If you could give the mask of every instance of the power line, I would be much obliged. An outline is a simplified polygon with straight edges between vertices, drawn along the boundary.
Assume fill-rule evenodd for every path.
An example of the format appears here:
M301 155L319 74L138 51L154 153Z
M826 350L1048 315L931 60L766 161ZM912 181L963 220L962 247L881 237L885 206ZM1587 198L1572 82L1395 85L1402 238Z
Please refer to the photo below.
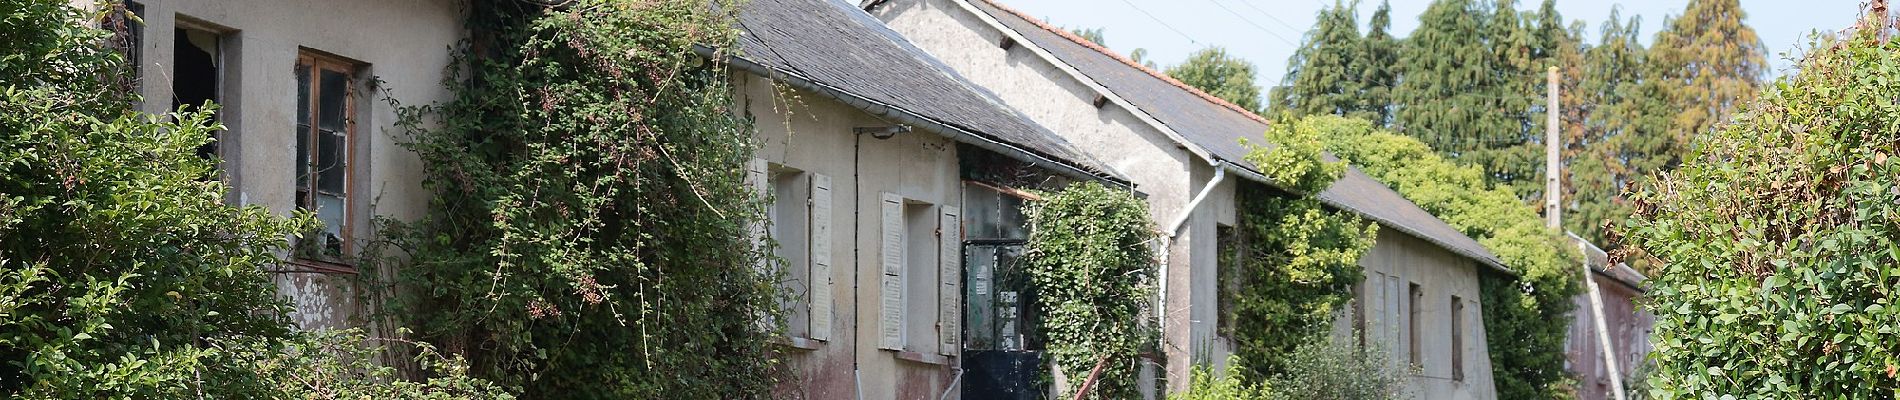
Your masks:
M1263 32L1265 32L1274 37L1289 45L1297 48L1299 46L1283 36L1270 30L1263 26L1241 15L1236 11L1224 5L1217 0L1208 0L1213 4L1227 11L1235 17Z
M1298 29L1275 17L1270 13L1253 5L1250 1L1241 1L1240 3L1254 10L1285 27L1289 30L1297 33L1303 30ZM1321 4L1323 10L1326 6L1322 1Z
M1128 0L1120 0L1125 4L1139 12L1168 29L1178 34L1192 43L1197 45L1200 43L1183 32L1134 4Z

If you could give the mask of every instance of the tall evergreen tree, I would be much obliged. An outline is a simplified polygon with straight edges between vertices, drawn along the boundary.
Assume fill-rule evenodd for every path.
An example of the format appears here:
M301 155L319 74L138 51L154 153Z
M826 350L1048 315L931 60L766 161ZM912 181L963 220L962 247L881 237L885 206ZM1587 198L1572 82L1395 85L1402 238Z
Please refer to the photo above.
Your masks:
M1363 117L1381 126L1391 124L1392 92L1399 79L1399 42L1390 33L1390 7L1389 2L1382 2L1372 15L1366 35L1360 41L1361 48L1353 62L1352 70L1358 73L1359 86L1362 91L1359 108L1364 111Z
M1255 66L1241 58L1232 56L1219 47L1209 47L1192 53L1182 64L1168 68L1166 74L1180 81L1253 112L1261 111L1260 89L1255 82Z
M1626 157L1625 148L1642 148L1670 140L1662 128L1667 122L1662 113L1667 103L1645 92L1643 84L1645 48L1639 43L1640 18L1633 16L1627 20L1622 18L1620 9L1613 8L1608 20L1601 25L1598 42L1585 51L1583 77L1572 92L1582 97L1582 130L1571 142L1565 157L1568 168L1567 195L1571 196L1564 222L1565 228L1593 242L1602 243L1602 226L1607 221L1620 221L1630 214L1630 208L1621 194L1623 185L1653 171L1633 165Z
M1341 0L1335 0L1335 4L1318 11L1316 24L1306 35L1302 45L1289 60L1283 87L1276 89L1273 98L1275 110L1296 115L1349 115L1363 117L1366 109L1360 72L1356 69L1363 67L1360 53L1363 49L1357 27L1356 6L1346 4Z
M1420 24L1400 46L1400 66L1405 75L1393 92L1395 127L1405 134L1417 138L1451 158L1484 168L1494 181L1520 179L1507 171L1499 171L1503 164L1493 149L1495 142L1508 147L1522 143L1522 110L1505 110L1497 107L1497 90L1492 88L1496 74L1503 73L1494 69L1496 59L1490 41L1480 39L1496 33L1486 31L1493 13L1473 0L1436 0L1420 17Z
M1712 131L1715 125L1726 120L1733 110L1755 96L1767 71L1766 49L1754 31L1744 23L1745 15L1737 0L1691 0L1681 15L1667 19L1648 50L1647 65L1652 69L1645 82L1656 85L1651 91L1667 100L1674 109L1664 111L1674 116L1665 129L1672 141L1666 147L1659 145L1633 149L1633 167L1649 171L1667 170L1675 166L1686 151L1686 143L1691 136Z

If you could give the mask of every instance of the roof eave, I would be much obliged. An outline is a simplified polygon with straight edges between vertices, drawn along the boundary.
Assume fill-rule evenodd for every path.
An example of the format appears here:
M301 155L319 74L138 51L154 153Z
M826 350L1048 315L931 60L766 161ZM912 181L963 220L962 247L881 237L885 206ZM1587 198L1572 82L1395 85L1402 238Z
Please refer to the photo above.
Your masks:
M959 142L966 143L1028 162L1056 166L1050 170L1069 177L1086 180L1100 180L1131 188L1132 184L1128 179L1109 172L1097 172L1008 143L992 139L959 126L941 121L907 110L852 93L846 90L817 81L793 72L771 67L734 54L727 54L726 58L728 63L750 73L786 83L794 88L818 94L847 104L873 114L940 134ZM719 50L703 45L694 45L694 51L703 57L718 57L722 55Z

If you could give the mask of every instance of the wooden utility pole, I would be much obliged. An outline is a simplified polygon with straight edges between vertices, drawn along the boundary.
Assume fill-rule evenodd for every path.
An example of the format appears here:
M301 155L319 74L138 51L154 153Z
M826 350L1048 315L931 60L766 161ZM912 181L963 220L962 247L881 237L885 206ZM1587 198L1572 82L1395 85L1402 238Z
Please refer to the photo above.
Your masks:
M1561 198L1560 177L1561 169L1559 161L1560 153L1559 113L1559 82L1558 67L1552 66L1547 71L1547 132L1545 140L1547 153L1546 169L1545 209L1548 228L1561 229L1560 220L1560 206Z
M1545 203L1547 227L1561 230L1561 194L1560 133L1559 78L1558 67L1552 66L1547 71L1547 89L1546 180ZM1577 243L1581 254L1585 255L1579 264L1584 268L1582 278L1586 288L1592 316L1600 347L1600 353L1609 376L1613 398L1617 400L1627 400L1619 364L1615 358L1616 353L1604 313L1602 297L1591 270L1586 241L1582 238L1574 235L1565 235Z

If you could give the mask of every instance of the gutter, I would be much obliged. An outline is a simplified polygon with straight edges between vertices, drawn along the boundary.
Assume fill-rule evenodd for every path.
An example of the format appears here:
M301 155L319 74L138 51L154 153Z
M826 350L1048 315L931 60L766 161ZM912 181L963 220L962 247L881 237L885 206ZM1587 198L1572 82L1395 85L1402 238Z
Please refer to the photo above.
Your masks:
M954 140L1030 162L1043 163L1056 166L1053 170L1063 175L1084 180L1100 180L1132 188L1133 184L1125 179L1105 173L1092 172L1010 144L988 138L963 128L945 123L820 82L815 81L796 73L764 65L736 55L724 57L730 64L748 72L786 83L795 88L819 94L845 103L880 117L887 117L898 123L915 126L941 134ZM719 51L703 45L694 45L694 52L704 57L715 58L721 57Z

